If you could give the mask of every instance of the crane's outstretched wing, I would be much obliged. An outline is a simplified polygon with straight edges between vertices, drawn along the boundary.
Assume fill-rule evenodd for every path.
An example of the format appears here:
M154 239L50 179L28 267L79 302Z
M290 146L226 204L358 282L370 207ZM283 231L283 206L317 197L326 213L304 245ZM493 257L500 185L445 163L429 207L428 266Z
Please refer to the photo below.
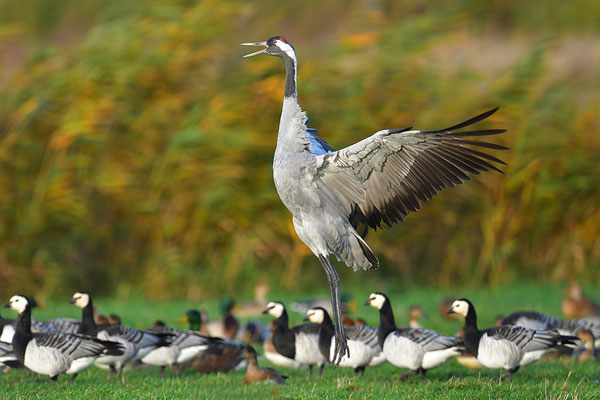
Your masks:
M315 182L323 192L336 199L348 214L349 221L361 236L366 235L369 227L375 229L381 226L382 222L389 226L402 221L410 211L418 211L422 203L430 199L444 188L454 186L470 179L470 175L491 169L502 172L488 161L507 164L495 157L467 146L504 150L508 147L476 140L468 140L463 137L493 135L506 132L500 129L478 130L455 132L460 129L476 123L492 115L496 108L459 124L444 129L418 131L411 128L381 131L349 147L317 157L317 174Z

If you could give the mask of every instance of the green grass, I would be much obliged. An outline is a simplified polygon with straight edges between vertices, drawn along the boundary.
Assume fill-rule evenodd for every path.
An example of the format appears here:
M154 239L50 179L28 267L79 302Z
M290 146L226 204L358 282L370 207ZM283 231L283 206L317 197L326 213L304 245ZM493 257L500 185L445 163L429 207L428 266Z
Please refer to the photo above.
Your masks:
M442 367L429 371L425 383L410 379L402 384L398 379L402 371L388 364L368 369L363 377L353 379L351 370L326 368L322 378L306 379L306 370L280 370L290 378L284 386L261 385L247 386L243 384L243 371L225 374L199 375L185 370L178 379L168 370L165 378L160 379L156 368L125 372L125 385L107 381L107 373L93 367L83 372L72 385L67 382L68 377L62 376L57 384L50 383L46 377L31 376L25 371L12 371L0 377L0 399L22 399L26 398L53 399L77 398L94 399L160 399L183 398L219 399L248 398L326 399L351 398L395 399L399 398L430 399L495 399L499 398L540 399L592 399L600 397L599 364L593 361L578 363L568 359L544 361L525 367L516 373L512 384L494 382L493 378L499 375L499 371L485 370L480 372L468 371L453 360ZM534 308L560 316L560 286L529 284L481 289L470 289L441 292L420 288L398 291L387 290L394 303L398 322L405 321L408 306L413 303L420 303L430 315L430 319L422 322L427 326L448 334L454 333L460 326L459 321L443 321L436 311L437 302L446 295L464 296L473 300L478 308L482 326L489 325L497 313L507 313L519 309ZM217 302L199 305L178 301L156 303L135 299L125 302L112 299L98 299L95 303L101 312L118 312L126 323L141 328L148 326L155 318L160 318L176 326L183 327L175 322L188 308L199 306L207 308L212 315L216 315ZM33 313L40 319L59 315L77 317L77 310L68 304L64 301L48 303L48 310L38 310ZM377 311L362 305L354 315L363 317L372 324L377 324ZM359 305L367 297L369 290L357 288L351 292ZM268 298L289 301L303 296L296 294L275 293ZM294 324L301 321L302 316L292 312L290 316Z

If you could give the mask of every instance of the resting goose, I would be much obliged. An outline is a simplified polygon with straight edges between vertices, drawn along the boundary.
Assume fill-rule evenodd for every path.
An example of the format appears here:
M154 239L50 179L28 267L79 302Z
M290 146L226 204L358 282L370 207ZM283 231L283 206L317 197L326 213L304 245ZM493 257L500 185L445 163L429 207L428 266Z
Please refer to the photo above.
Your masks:
M502 325L514 325L537 330L542 330L553 329L557 331L562 335L573 336L577 336L581 330L589 330L595 338L594 347L600 347L600 322L595 322L584 319L563 320L537 311L518 311L503 319Z
M378 330L378 338L387 361L399 368L409 368L413 373L404 373L400 380L404 380L407 376L420 374L423 381L427 371L444 363L452 357L464 353L464 347L461 338L446 336L429 329L397 328L389 299L384 293L372 293L365 303L379 310L380 314L380 324Z
M160 375L162 376L166 366L172 367L175 372L176 376L179 376L180 370L180 365L188 362L192 360L208 349L210 341L210 339L202 336L192 331L184 331L168 327L160 321L157 321L152 328L146 330L161 335L172 335L170 346L162 346L153 350L141 359L144 364L156 366L160 367Z
M52 381L56 381L58 375L65 373L73 375L71 381L75 379L78 373L87 368L101 355L122 355L123 349L120 344L94 338L56 332L52 333L32 333L31 326L31 308L28 300L25 296L17 295L12 297L6 307L10 308L19 313L15 332L12 343L17 359L26 367L36 373L50 376Z
M367 365L381 352L381 348L379 344L376 329L366 326L352 326L344 328L350 355L342 357L339 366L353 368L354 375L363 374ZM336 347L334 326L330 316L324 308L320 307L316 307L308 310L307 315L305 319L320 326L319 341L319 348L322 354L330 363Z
M545 353L558 346L575 346L575 341L579 341L577 337L560 335L556 330L534 330L518 326L506 325L479 330L477 326L477 317L475 309L471 302L465 298L454 301L447 313L452 314L457 314L465 318L465 347L481 364L488 368L502 368L507 372L499 378L507 377L508 381L512 381L512 374L517 371L520 367L540 359Z
M120 343L124 348L124 352L119 355L109 355L98 358L95 362L98 367L109 367L112 377L116 372L122 381L122 372L126 363L137 361L159 346L169 345L168 336L162 336L149 332L143 332L136 329L120 325L104 325L98 326L94 319L94 314L92 298L88 293L83 293L77 292L69 302L82 309L82 317L81 322L73 322L67 323L63 320L64 324L62 328L68 331L74 331L80 334L87 335L101 339Z
M283 303L279 302L269 302L262 314L269 314L275 318L275 328L273 332L273 345L278 353L287 358L292 359L303 365L307 365L309 369L308 378L312 376L312 369L314 365L319 365L319 374L321 377L323 367L327 360L320 351L319 346L319 333L320 329L319 325L313 323L309 323L296 326L290 329L288 315Z
M267 367L261 368L258 364L256 350L251 346L247 346L243 352L244 357L248 360L248 366L244 378L244 383L248 384L261 382L265 383L284 384L288 376L282 376L279 372L272 368Z

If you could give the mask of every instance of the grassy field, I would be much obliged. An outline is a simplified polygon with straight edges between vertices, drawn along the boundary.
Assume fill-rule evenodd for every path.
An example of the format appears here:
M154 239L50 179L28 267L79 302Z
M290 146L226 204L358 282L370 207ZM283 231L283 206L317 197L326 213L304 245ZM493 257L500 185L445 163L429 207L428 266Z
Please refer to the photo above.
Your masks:
M258 385L248 386L243 385L243 371L226 374L200 375L185 370L177 380L168 370L164 379L159 379L157 369L149 368L125 373L125 385L107 381L107 374L103 371L93 368L83 372L72 385L66 382L68 378L62 376L57 384L52 384L44 377L32 377L24 371L13 371L0 377L0 399L57 399L74 398L97 399L160 399L183 398L221 399L244 398L329 399L346 398L485 399L509 398L530 399L595 399L600 396L599 365L593 361L578 363L568 359L542 361L526 367L516 373L512 384L499 384L493 380L500 372L486 370L479 372L468 371L453 360L445 365L429 372L425 384L413 379L401 384L398 379L402 371L388 364L368 369L363 377L353 379L351 370L326 368L322 378L306 379L306 370L282 370L290 378L285 386ZM487 289L468 289L452 292L432 291L422 288L388 291L393 302L398 323L405 321L409 304L420 303L431 317L423 324L447 334L453 334L461 325L458 321L444 321L437 313L436 304L445 296L467 296L478 306L482 326L489 325L497 313L507 313L519 309L534 308L560 316L560 286L521 284ZM141 328L149 326L155 318L161 318L175 326L184 327L175 322L188 308L199 306L207 308L212 315L216 315L217 303L196 305L181 301L153 303L134 298L126 302L111 299L99 299L95 302L101 312L118 312L126 323ZM78 317L78 310L64 301L47 304L47 309L34 311L34 315L41 319L57 315ZM372 326L378 323L377 312L371 308L359 306L353 315L364 317ZM358 288L351 293L357 303L361 304L370 291ZM303 296L293 294L274 293L268 298L289 301ZM302 316L292 312L290 316L293 323L300 322Z

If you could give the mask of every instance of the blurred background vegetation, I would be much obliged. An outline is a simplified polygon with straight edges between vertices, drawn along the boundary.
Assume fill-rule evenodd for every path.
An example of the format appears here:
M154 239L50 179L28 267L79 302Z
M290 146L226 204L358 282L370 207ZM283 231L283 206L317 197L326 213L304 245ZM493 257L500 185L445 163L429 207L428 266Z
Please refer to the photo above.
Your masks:
M497 155L508 163L504 174L487 173L456 189L445 191L398 227L370 234L368 240L383 263L378 272L353 272L339 264L343 285L424 284L436 287L507 283L521 278L558 282L575 279L600 283L600 1L563 1L479 0L333 1L101 0L71 1L36 0L0 2L0 296L31 291L42 297L71 295L76 289L120 297L133 293L156 299L182 297L201 299L220 293L250 294L257 281L281 288L327 287L320 265L293 233L290 215L279 200L272 182L272 160L283 93L283 63L270 57L243 60L241 42L260 41L279 33L295 45L299 59L299 99L314 126L333 147L342 148L380 129L410 126L429 129L451 125L495 106L502 108L486 125L510 130L494 141L512 148Z

